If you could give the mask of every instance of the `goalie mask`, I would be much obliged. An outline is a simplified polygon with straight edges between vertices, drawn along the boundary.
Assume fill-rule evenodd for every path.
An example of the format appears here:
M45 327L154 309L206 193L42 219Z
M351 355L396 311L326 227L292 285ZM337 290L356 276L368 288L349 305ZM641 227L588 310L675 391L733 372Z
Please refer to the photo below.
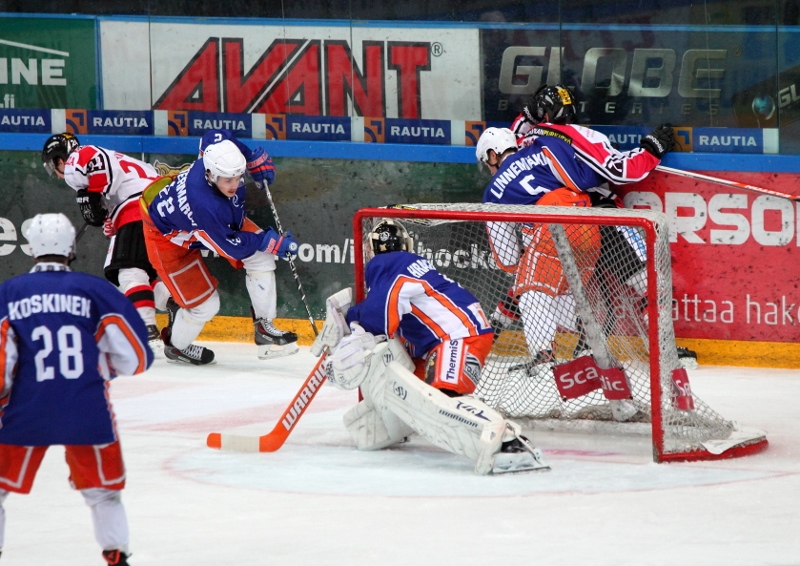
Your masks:
M371 251L375 254L398 251L404 251L413 252L414 245L413 240L403 225L394 220L388 219L381 221L373 228L368 237Z
M45 143L42 152L42 159L43 165L50 176L54 176L57 166L56 160L66 161L68 157L80 144L78 138L70 133L54 134L48 138Z
M573 124L577 122L577 112L576 101L572 93L564 85L542 85L529 99L523 110L525 117L534 124L545 122L556 124Z
M68 218L63 213L50 213L48 214L38 214L32 219L25 232L25 236L30 245L31 253L34 258L51 255L71 258L74 250L76 233L74 227Z

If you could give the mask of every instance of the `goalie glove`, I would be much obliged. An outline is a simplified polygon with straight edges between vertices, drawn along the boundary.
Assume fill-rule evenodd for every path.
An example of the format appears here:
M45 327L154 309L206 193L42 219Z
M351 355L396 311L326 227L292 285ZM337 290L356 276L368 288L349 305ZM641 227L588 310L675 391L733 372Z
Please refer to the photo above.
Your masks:
M330 296L326 301L326 320L320 333L316 338L310 349L311 353L318 358L327 347L330 353L334 352L343 337L349 335L350 331L345 319L346 313L352 304L353 300L352 288L348 287Z
M327 378L337 388L345 390L351 390L360 386L368 375L373 356L373 350L378 344L387 338L382 335L377 337L367 332L357 323L351 323L349 335L342 339L336 351L329 359L326 369Z

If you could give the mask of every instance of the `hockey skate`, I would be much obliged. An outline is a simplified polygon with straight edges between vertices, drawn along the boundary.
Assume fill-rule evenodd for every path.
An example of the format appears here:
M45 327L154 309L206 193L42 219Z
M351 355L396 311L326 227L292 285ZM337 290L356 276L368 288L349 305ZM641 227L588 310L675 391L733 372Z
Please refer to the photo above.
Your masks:
M259 359L269 359L291 355L296 353L300 350L297 344L297 335L292 332L285 332L280 330L273 325L271 321L262 318L254 321L254 336L255 342L258 347L258 355Z
M175 318L180 307L171 297L167 302L167 308L169 316L168 326L162 329L161 334L161 339L164 345L164 354L167 359L174 362L188 363L194 365L204 365L214 362L214 351L204 347L192 344L181 350L173 346L171 342L171 333Z
M523 363L510 366L507 371L510 373L522 372L529 377L542 377L555 363L555 358L551 350L541 350L533 359Z
M503 443L499 452L493 456L492 474L506 473L528 471L547 471L551 469L544 461L541 451L532 444L528 438L520 434L514 433L516 437L511 440ZM506 426L510 428L508 424Z
M164 347L164 343L161 338L161 334L156 325L147 325L148 337L148 344L154 355L154 356L158 356L163 351Z
M182 350L175 347L170 343L169 328L164 328L161 335L164 343L164 355L169 361L187 363L194 365L206 365L213 362L215 356L213 351L202 346L191 344Z
M697 369L699 366L697 360L697 353L687 348L677 347L677 351L679 363L681 368L688 369Z
M127 560L130 555L123 552L119 550L107 550L102 552L103 557L106 561L108 565L113 566L131 566Z

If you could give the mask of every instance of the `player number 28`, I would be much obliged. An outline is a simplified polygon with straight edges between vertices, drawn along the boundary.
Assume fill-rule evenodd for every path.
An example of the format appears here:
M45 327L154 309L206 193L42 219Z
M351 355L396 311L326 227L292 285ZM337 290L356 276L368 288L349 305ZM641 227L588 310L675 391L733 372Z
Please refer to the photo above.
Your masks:
M78 379L84 371L81 335L80 331L73 325L65 325L60 327L56 333L56 337L59 355L58 360L59 372L65 379ZM38 326L32 331L31 338L34 342L42 341L42 346L35 356L36 376L38 382L55 379L55 368L46 364L46 360L53 350L53 340L52 331L46 326Z

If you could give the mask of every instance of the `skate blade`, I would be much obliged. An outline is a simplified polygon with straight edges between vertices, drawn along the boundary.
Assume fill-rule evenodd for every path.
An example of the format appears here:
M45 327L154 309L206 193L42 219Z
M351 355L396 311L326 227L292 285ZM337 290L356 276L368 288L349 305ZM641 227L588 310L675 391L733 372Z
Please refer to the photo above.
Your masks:
M494 456L492 470L492 474L514 473L532 471L547 471L551 470L550 466L545 463L539 449L534 449L533 453L528 452L508 453L500 452Z
M288 356L296 353L299 351L299 347L296 342L282 346L270 345L258 345L258 358L264 360Z

